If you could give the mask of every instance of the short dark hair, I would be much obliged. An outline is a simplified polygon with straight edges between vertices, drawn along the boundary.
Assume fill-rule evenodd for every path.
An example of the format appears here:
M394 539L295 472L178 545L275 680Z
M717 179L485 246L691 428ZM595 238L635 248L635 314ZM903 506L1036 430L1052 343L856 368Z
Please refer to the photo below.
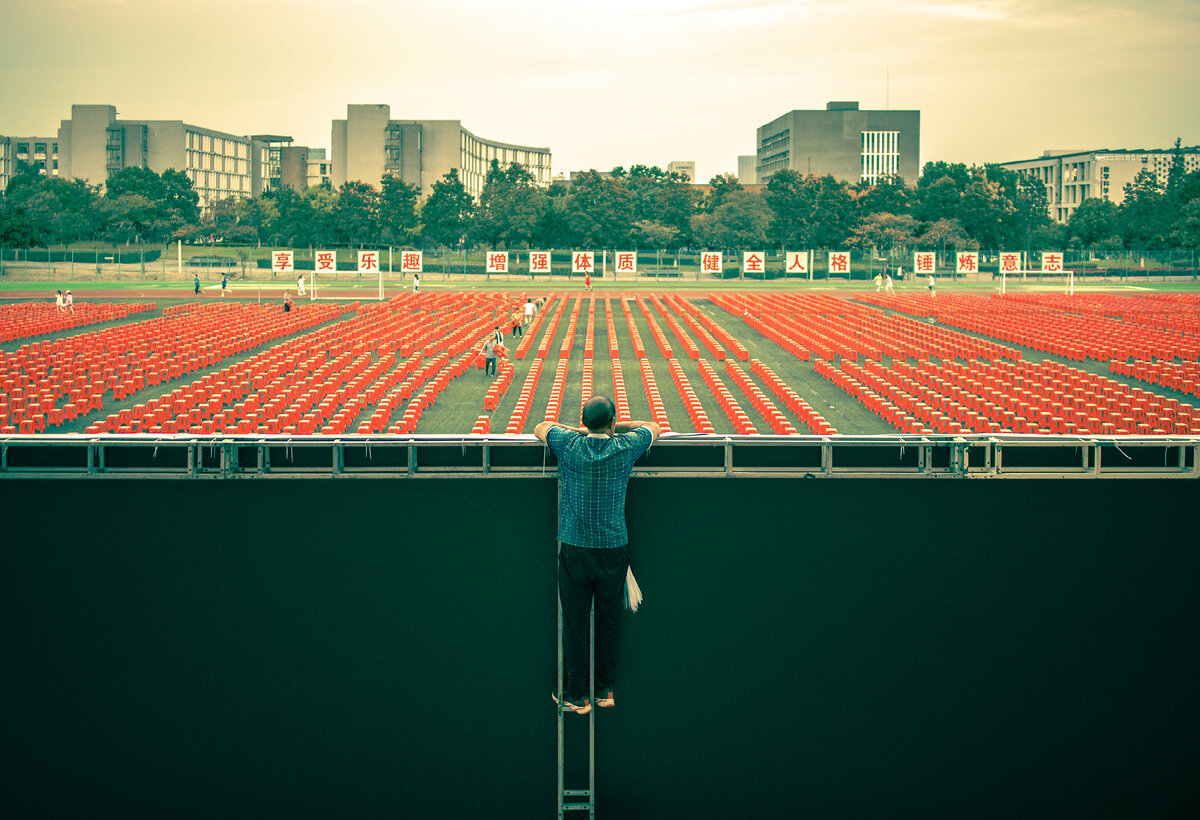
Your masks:
M595 395L584 403L581 414L581 420L584 426L593 431L599 431L607 428L616 416L616 408L612 399L602 395Z

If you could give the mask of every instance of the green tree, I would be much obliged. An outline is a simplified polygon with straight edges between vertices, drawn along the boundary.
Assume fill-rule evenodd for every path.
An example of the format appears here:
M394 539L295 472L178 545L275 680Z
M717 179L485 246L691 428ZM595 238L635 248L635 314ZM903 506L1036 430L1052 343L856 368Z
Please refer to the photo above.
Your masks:
M381 180L380 205L380 215L381 239L391 245L404 245L410 242L418 227L416 208L419 192L418 186L408 184L395 177L386 176Z
M633 200L625 182L623 169L614 169L613 175L606 177L593 169L579 174L573 183L565 210L573 244L580 247L591 247L602 249L628 246L633 215Z
M1142 169L1131 182L1125 185L1123 202L1117 210L1125 247L1141 250L1159 249L1166 244L1170 226L1164 192L1156 174L1148 169Z
M674 241L678 233L678 229L673 226L649 219L634 221L633 237L636 249L661 250L669 249Z
M739 182L734 174L727 173L710 179L708 191L703 198L700 207L705 213L712 213L723 204L732 196L738 193L744 192L744 188Z
M545 192L537 186L535 177L526 167L515 162L503 169L497 160L492 160L476 207L472 235L490 247L514 248L529 245L535 235L544 210L547 205Z
M453 168L441 178L433 183L431 192L422 205L420 212L422 235L426 242L445 247L457 247L464 242L472 218L474 207L472 199L461 180L457 168Z
M770 229L771 240L776 246L785 249L805 246L807 242L808 218L811 214L812 203L804 177L795 170L784 168L771 175L763 192L764 199L772 214Z
M745 250L762 249L767 245L772 213L762 195L742 190L728 193L723 203L710 213L700 212L692 218L692 230L698 242L704 247L728 250L741 249Z
M332 215L332 223L335 234L335 240L341 244L360 247L365 244L377 242L379 238L379 191L371 185L360 181L347 181L337 190L337 198Z
M895 252L905 252L915 244L918 225L916 221L908 214L868 213L863 215L847 240L847 244L871 252L874 256L885 255L891 258Z
M922 243L938 245L940 258L945 262L947 246L965 250L978 248L978 243L971 240L960 222L956 219L941 219L926 225L920 236Z
M963 190L958 213L965 230L982 247L996 249L1005 244L1008 232L1006 229L1010 219L1015 212L1015 207L1005 196L999 184L990 181L982 173Z
M1074 211L1067 224L1067 240L1070 245L1076 247L1091 247L1103 244L1110 244L1114 238L1119 243L1119 221L1116 206L1109 200L1093 197L1084 199Z
M918 189L926 188L942 179L950 179L957 189L962 190L972 181L972 172L964 163L949 163L942 161L926 162L918 181Z
M269 240L270 232L270 227L279 217L278 209L273 200L261 196L239 200L238 205L238 218L239 224L252 230L259 244Z
M878 213L896 215L908 214L912 206L913 194L899 175L884 176L874 185L863 185L860 189L860 195L857 201L859 212L863 214L871 214Z
M634 165L625 177L626 185L631 197L634 222L654 222L673 229L673 234L666 245L657 245L656 249L676 248L690 240L690 219L695 212L698 196L694 187L680 174L666 172L657 166ZM644 233L642 237L649 241Z
M1179 217L1174 224L1170 237L1173 244L1177 247L1193 251L1200 251L1200 198L1192 200L1185 204Z

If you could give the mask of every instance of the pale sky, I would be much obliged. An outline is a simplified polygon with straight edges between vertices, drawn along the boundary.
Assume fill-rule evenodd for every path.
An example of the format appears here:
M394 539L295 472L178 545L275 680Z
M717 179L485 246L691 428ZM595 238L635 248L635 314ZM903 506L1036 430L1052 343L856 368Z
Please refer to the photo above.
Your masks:
M321 0L19 0L5 8L0 36L0 135L53 136L73 104L114 104L121 118L178 120L237 134L280 133L310 146L330 148L331 120L345 117L347 103L387 103L394 118L455 118L480 137L552 149L554 173L694 159L700 181L736 168L737 155L754 153L756 128L791 109L823 109L829 100L859 100L862 107L921 110L921 159L977 163L1031 158L1050 148L1151 148L1200 144L1200 0L923 0L615 0L579 4L561 0Z

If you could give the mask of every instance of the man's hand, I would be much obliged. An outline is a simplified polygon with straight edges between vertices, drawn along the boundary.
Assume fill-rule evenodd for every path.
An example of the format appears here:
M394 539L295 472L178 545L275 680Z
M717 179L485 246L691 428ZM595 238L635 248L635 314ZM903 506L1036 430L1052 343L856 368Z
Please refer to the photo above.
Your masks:
M658 439L662 432L661 426L658 423L649 421L631 421L627 422L617 422L614 427L614 434L620 434L630 432L636 429L644 427L650 430L652 434L652 443Z
M579 433L587 434L587 429L583 427L576 428L558 422L548 421L544 421L535 426L534 433L535 437L546 443L548 432L554 427L559 427Z

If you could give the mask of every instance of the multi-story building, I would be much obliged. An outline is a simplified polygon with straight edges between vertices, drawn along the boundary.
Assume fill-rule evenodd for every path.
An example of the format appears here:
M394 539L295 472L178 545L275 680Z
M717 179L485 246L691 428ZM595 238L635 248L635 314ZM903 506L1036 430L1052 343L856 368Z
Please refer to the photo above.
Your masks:
M696 165L694 161L670 161L666 169L668 173L677 173L683 176L686 182L696 183Z
M792 110L757 129L756 182L765 182L774 171L789 168L802 174L831 175L841 181L874 183L882 177L900 175L909 185L915 185L920 171L920 110L860 110L858 102L828 102L826 110Z
M327 152L325 148L311 148L308 153L307 164L307 186L319 186L323 184L332 185L332 164L327 157Z
M757 167L758 158L756 154L750 155L738 155L737 176L739 183L743 185L750 184L757 184L758 180Z
M9 179L23 166L28 166L47 176L59 176L58 140L52 137L34 137L0 136L0 191L6 190Z
M1154 173L1160 184L1165 185L1174 159L1174 149L1108 149L1087 151L1065 150L1046 150L1040 158L1000 163L1002 167L1025 174L1043 183L1046 188L1049 216L1057 221L1066 222L1081 202L1088 198L1102 198L1119 205L1124 202L1125 188L1143 169ZM1200 146L1182 149L1185 173L1200 169Z
M377 186L386 173L418 187L422 196L430 194L433 183L455 168L468 192L476 197L480 194L491 160L497 160L502 167L514 162L527 167L539 185L548 186L550 181L551 154L549 148L514 145L480 138L464 128L459 120L398 120L390 118L390 106L382 104L349 104L346 119L333 120L331 134L332 183L336 188L348 180L361 181Z
M58 134L60 175L102 185L111 174L128 167L143 167L159 173L171 169L185 172L199 195L201 209L228 196L249 197L255 189L251 166L252 143L250 138L172 120L118 120L113 105L72 105L72 117L61 122Z

